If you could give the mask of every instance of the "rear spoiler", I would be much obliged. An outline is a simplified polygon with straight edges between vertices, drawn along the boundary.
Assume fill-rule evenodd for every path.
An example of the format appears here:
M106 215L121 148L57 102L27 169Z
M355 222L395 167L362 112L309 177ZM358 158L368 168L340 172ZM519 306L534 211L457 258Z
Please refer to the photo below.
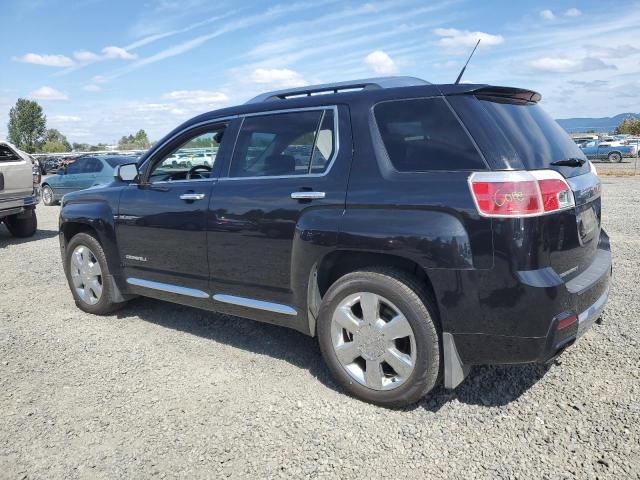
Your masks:
M484 97L499 98L507 100L512 100L536 103L541 100L541 95L537 92L531 90L509 87L505 87L485 85L468 85L463 84L459 85L442 85L440 88L444 95L472 95Z

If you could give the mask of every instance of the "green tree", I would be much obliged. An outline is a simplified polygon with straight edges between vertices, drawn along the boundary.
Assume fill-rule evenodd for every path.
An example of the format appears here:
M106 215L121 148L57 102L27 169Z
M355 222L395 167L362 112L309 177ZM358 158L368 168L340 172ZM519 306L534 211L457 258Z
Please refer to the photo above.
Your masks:
M640 135L640 118L627 118L621 122L616 129L615 133L620 134Z
M118 143L118 148L122 150L147 149L152 145L151 144L145 131L141 129L134 135L123 136Z
M44 143L41 148L41 151L46 153L67 152L71 151L71 146L66 137L62 134L56 129L47 129L44 135Z
M37 151L41 145L46 128L46 118L43 113L42 107L35 101L19 98L14 107L12 107L9 113L8 132L8 140L19 148L29 153L33 153Z

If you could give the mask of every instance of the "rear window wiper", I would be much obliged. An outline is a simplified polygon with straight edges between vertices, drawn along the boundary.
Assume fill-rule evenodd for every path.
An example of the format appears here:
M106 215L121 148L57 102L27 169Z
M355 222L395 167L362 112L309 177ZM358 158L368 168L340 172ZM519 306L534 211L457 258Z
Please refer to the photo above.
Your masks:
M550 163L550 165L559 166L580 167L586 163L587 162L583 159L579 158L567 158L569 159L565 159L556 161Z

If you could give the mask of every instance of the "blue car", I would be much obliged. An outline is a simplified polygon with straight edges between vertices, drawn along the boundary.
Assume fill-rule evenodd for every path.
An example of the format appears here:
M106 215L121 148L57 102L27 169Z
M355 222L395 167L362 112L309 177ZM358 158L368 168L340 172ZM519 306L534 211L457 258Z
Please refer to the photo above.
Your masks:
M65 194L72 192L110 183L113 179L114 170L118 165L135 162L138 157L126 156L87 156L79 158L65 168L59 169L56 174L46 178L42 182L42 197L44 205L54 205L58 203Z
M624 157L633 157L637 156L637 152L635 148L629 145L613 144L610 142L591 141L586 143L581 144L580 148L587 158L591 160L597 159L614 163L620 163Z

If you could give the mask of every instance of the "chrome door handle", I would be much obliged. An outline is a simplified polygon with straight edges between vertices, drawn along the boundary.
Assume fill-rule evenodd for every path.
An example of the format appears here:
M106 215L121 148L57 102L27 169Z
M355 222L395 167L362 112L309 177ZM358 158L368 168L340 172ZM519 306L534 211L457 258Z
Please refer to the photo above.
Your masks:
M299 191L291 193L291 198L300 200L301 199L321 199L325 198L325 192L313 191Z
M190 201L200 200L204 198L206 194L198 193L183 193L185 194L181 194L179 198L183 200Z

